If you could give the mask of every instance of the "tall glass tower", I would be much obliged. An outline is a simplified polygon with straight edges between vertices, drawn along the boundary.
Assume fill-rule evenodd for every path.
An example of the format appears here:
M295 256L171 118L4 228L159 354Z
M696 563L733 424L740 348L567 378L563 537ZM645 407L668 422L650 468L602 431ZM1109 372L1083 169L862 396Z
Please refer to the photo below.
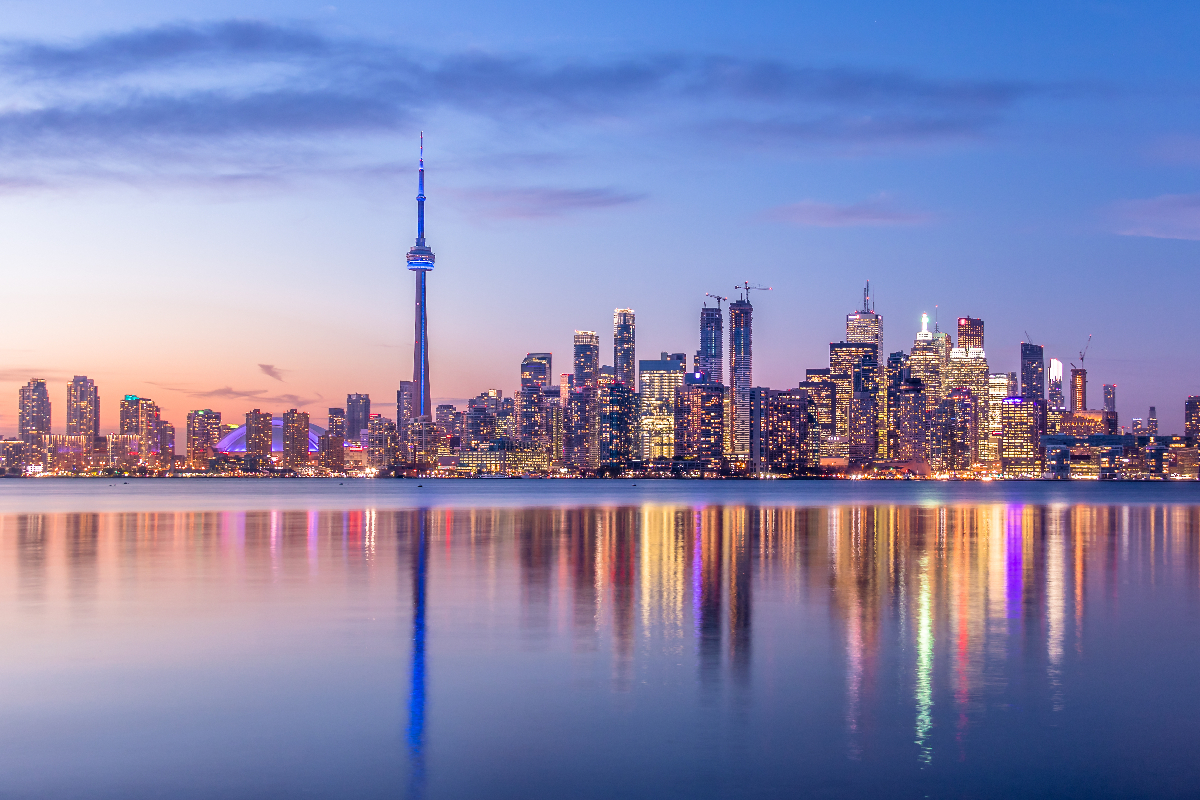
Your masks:
M711 308L706 305L700 311L700 347L696 355L696 370L707 375L711 383L724 384L723 357L723 326L722 311L720 307L720 297L716 308Z
M432 419L432 409L430 391L426 291L426 274L434 268L435 255L426 244L424 233L424 201L423 132L420 141L419 174L419 191L417 197L418 228L415 244L407 253L408 269L415 272L416 291L415 302L415 335L413 373L414 390L416 401L414 409L418 418Z
M750 390L752 383L752 318L753 308L747 292L729 305L730 339L730 376L734 405L734 424L733 449L735 453L749 453L750 437Z
M633 309L614 309L614 368L616 382L623 384L632 390L636 387L635 334L635 313Z

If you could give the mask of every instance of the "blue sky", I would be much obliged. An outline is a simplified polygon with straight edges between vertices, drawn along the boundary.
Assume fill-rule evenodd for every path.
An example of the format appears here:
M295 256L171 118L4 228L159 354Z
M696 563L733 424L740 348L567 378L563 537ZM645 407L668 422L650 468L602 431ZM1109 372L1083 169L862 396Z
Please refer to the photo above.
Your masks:
M958 4L487 3L391 4L0 2L4 24L0 57L0 255L7 267L0 431L15 431L16 387L33 373L51 380L58 409L70 374L89 374L100 383L107 428L122 393L152 396L179 426L188 408L214 407L235 418L255 405L277 411L299 404L318 415L356 390L385 402L411 370L412 283L402 261L413 234L416 136L426 130L430 241L439 259L429 284L434 395L461 399L493 386L511 392L525 351L552 350L565 370L574 328L599 330L608 348L613 307L637 309L639 354L696 350L699 303L745 279L776 288L756 296L755 380L784 388L821 365L869 277L885 326L885 349L909 349L922 312L984 317L991 368L1013 371L1024 332L1068 363L1093 333L1088 362L1093 407L1102 383L1117 382L1122 422L1156 404L1164 430L1181 430L1183 398L1199 391L1190 300L1200 244L1200 56L1193 42L1200 9L1185 3Z

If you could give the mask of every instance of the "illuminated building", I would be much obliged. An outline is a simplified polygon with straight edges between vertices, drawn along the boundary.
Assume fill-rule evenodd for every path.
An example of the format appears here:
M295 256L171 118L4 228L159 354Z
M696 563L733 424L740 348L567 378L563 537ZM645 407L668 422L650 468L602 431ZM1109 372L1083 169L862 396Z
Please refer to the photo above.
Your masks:
M908 355L902 351L890 353L884 365L883 380L884 390L883 394L886 399L886 406L883 411L885 424L878 434L881 438L878 456L879 460L889 460L895 458L897 445L896 402L899 386L909 377L908 362Z
M293 408L285 412L283 416L283 451L282 460L283 466L295 470L307 466L309 459L309 414Z
M837 436L836 423L836 385L830 376L832 372L827 368L806 370L806 379L797 386L806 393L809 399L809 410L816 419L818 440L820 444L819 454L813 454L814 459L820 456L834 456L827 444L830 439Z
M845 342L857 344L875 344L877 354L882 346L882 316L876 313L869 294L869 280L863 294L863 306L861 310L850 313L846 317L846 331Z
M257 408L246 414L245 433L245 457L244 462L246 470L252 472L260 472L269 470L272 465L271 457L273 446L273 420L271 412L263 412Z
M1070 372L1070 411L1075 412L1087 409L1087 379L1086 370L1081 368L1073 368Z
M911 378L901 381L895 391L894 402L895 452L890 456L892 460L903 462L919 461L927 459L929 413L923 385L919 379Z
M639 398L629 385L618 382L611 385L602 387L600 391L600 463L604 466L625 466L637 456L637 431Z
M346 424L345 437L349 440L360 440L362 430L367 429L371 414L370 407L371 407L369 394L348 394L346 401Z
M1185 402L1185 436L1200 437L1200 396L1189 396Z
M1015 373L993 373L988 376L987 434L989 443L984 451L990 456L989 463L996 464L999 457L1002 434L1002 412L1001 401L1005 398L1018 395L1020 390L1017 385Z
M551 385L552 381L552 353L527 353L521 364L521 389L541 389Z
M397 415L396 420L398 441L400 449L407 455L411 448L408 435L410 424L422 416L418 414L419 408L418 386L415 382L400 380L398 386L396 400ZM431 420L433 416L427 412Z
M942 399L942 372L948 359L945 354L942 339L935 339L935 333L928 331L928 314L922 314L922 330L917 333L909 357L908 366L911 379L921 380L928 408L931 410Z
M725 434L725 402L726 389L722 384L709 383L703 372L685 373L683 385L678 389L675 410L675 458L701 461L705 467L718 467L723 461Z
M345 442L346 420L345 410L341 408L328 408L326 432L318 437L318 466L332 472L343 472L345 468Z
M1104 410L1116 413L1116 394L1117 386L1114 384L1103 384Z
M967 317L960 317L958 321L958 337L957 346L966 350L975 349L984 350L984 320Z
M536 444L545 449L549 449L552 430L546 393L543 387L522 387L515 396L516 439L521 442Z
M109 466L121 469L131 469L138 466L142 462L141 443L141 437L136 434L121 434L110 434L106 437L107 449L107 458Z
M1001 401L1002 426L1003 430L1000 455L1001 469L1006 478L1041 478L1043 470L1040 442L1039 421L1044 417L1043 400L1020 397L1009 397Z
M928 436L930 465L935 472L944 473L964 472L971 469L979 460L978 444L979 440L978 430L981 404L973 392L963 387L953 387L932 411Z
M397 429L394 421L379 414L371 414L368 420L367 460L370 467L377 469L384 469L396 463L399 453L399 445Z
M566 402L563 407L562 461L579 472L595 471L600 465L600 437L598 388L586 384L581 386L570 386L566 392Z
M216 456L216 448L222 436L221 413L208 409L190 411L186 417L187 453L188 466L192 469L206 469L210 459Z
M880 383L878 365L874 350L877 346L869 345L874 351L865 354L852 368L852 391L849 412L849 424L846 432L847 440L847 455L850 467L863 467L869 464L876 458L878 450L878 426L877 399Z
M873 393L878 389L877 381L878 353L878 346L872 343L859 343L837 342L829 344L830 352L829 377L836 387L835 408L835 424L838 436L847 436L851 423L850 413L851 403L855 389L854 375L856 366L865 360L870 360L876 367L875 372L867 375L868 385L862 390Z
M44 446L43 437L51 434L51 404L45 379L31 378L28 383L19 389L19 409L18 424L19 438L31 446L40 447Z
M1033 399L1045 398L1045 371L1044 348L1040 345L1022 342L1020 350L1021 358L1021 385L1020 390L1021 396Z
M1156 411L1156 407L1150 405L1147 420L1147 428L1149 436L1158 436L1158 421Z
M173 425L167 421L163 420L159 422L159 465L168 468L173 468L175 459L175 429Z
M433 251L426 245L424 229L424 205L426 198L424 193L423 132L421 138L418 175L419 189L417 197L417 233L415 244L406 255L407 268L415 273L415 337L412 381L415 385L417 417L430 418L433 412L429 380L429 362L426 282L427 274L434 269L435 259Z
M662 458L671 459L675 453L674 435L676 390L683 385L686 370L685 355L681 353L669 354L663 351L659 360L639 360L639 448L641 460L646 461Z
M751 391L751 434L750 461L752 473L797 474L810 467L810 451L819 446L819 439L809 434L817 434L815 425L810 425L809 402L809 396L804 389L781 391L756 386Z
M1146 435L1145 423L1143 418L1131 418L1131 433L1134 435Z
M330 435L344 440L346 437L346 413L344 408L329 408L327 414L327 427L326 432Z
M74 376L67 388L67 436L88 436L94 438L99 436L99 417L100 403L98 390L93 381L85 376Z
M160 408L150 399L133 395L127 395L122 398L120 405L119 432L123 434L135 434L141 438L139 452L143 465L152 466L160 465L170 466L162 440L162 424Z
M90 466L94 440L94 435L52 435L45 437L45 469L54 472L78 472L86 469Z
M599 385L600 370L599 351L599 337L595 332L576 330L574 336L574 386L597 389Z
M1117 435L1119 431L1117 413L1102 409L1073 412L1063 414L1058 424L1057 434L1076 436L1103 435Z
M1049 371L1049 405L1051 408L1062 409L1066 409L1065 397L1063 391L1063 373L1062 362L1057 359L1051 359Z
M749 393L753 380L753 346L752 323L753 306L749 301L748 289L736 301L729 303L730 339L730 382L733 405L733 420L732 451L736 454L749 454Z
M465 445L476 448L497 438L499 419L503 401L503 391L498 389L492 389L481 393L468 401L468 409L463 418L462 440Z
M983 350L975 348L970 349L954 348L943 372L943 389L947 392L961 388L967 390L975 399L974 413L976 417L971 429L976 438L971 444L972 464L977 462L994 463L999 453L992 449L993 445L990 429L989 401L990 395L990 381L986 356Z
M703 372L709 376L709 380L714 383L724 384L723 345L723 316L719 300L716 308L710 308L705 304L700 313L700 348L696 354L696 371Z
M633 309L614 309L613 327L614 331L614 359L613 364L615 381L624 385L632 391L636 386L635 335L635 313Z

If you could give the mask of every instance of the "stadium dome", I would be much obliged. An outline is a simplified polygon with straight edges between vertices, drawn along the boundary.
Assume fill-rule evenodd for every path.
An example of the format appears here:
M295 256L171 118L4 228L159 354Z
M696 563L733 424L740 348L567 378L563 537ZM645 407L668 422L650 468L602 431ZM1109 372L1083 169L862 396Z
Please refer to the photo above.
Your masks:
M222 438L215 448L218 452L230 454L241 454L246 452L246 426L242 425ZM283 420L279 418L272 418L272 452L283 452ZM308 449L310 453L318 452L319 437L325 433L325 429L310 423L308 435Z

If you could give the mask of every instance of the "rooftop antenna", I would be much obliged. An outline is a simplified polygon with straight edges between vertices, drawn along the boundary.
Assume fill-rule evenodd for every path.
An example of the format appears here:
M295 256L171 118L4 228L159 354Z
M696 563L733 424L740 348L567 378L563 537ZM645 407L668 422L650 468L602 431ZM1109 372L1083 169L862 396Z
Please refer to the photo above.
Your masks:
M938 323L938 305L935 304L935 333L939 332Z
M721 302L728 301L729 298L710 293L706 293L705 296L716 300L718 304L718 309L721 310Z

